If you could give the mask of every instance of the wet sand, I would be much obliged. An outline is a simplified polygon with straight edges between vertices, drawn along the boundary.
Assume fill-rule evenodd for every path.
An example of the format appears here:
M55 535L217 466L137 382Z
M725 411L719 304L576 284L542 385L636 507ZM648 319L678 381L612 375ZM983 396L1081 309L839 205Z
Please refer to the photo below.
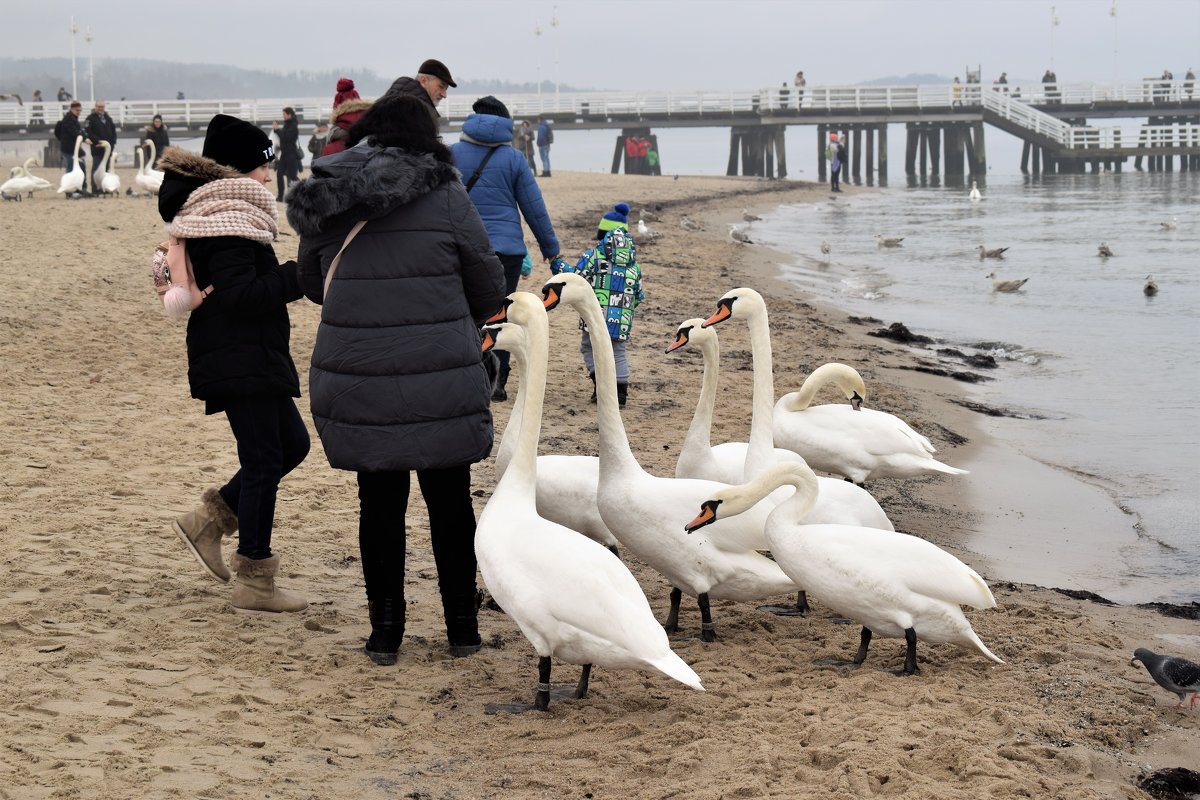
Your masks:
M485 716L483 703L528 700L536 680L536 656L510 619L489 609L480 616L485 650L468 660L447 658L423 504L414 496L410 507L407 634L397 667L375 668L360 652L368 628L358 560L354 476L329 470L318 447L281 488L275 543L284 561L284 582L313 603L303 614L270 620L233 614L227 587L204 576L169 528L169 521L237 466L227 425L187 398L183 329L160 316L148 275L150 255L162 232L153 201L134 198L72 201L44 192L23 203L0 203L0 417L3 421L0 602L0 798L249 797L657 797L1139 798L1132 784L1148 768L1198 765L1200 714L1168 710L1174 700L1128 659L1138 645L1200 659L1200 624L1139 608L1100 605L1000 576L1056 584L1046 565L1063 552L1094 558L1124 534L1110 516L1047 516L1065 495L1040 471L1041 496L1020 489L1027 466L986 436L975 413L956 405L960 383L903 369L915 356L774 279L778 255L729 242L726 226L741 210L820 197L822 190L803 184L715 178L654 178L558 173L541 183L566 253L588 245L600 215L616 200L658 210L661 238L640 248L648 288L630 349L635 384L624 416L637 456L652 473L670 475L699 390L699 355L662 353L681 319L708 314L726 289L749 284L765 294L771 312L777 393L790 390L815 366L833 359L856 365L868 382L871 406L899 414L932 439L945 462L974 470L971 476L879 481L870 486L899 529L928 538L958 555L989 579L999 607L967 614L1003 667L951 646L921 645L921 675L901 679L902 642L876 639L867 662L856 671L823 663L853 655L859 628L836 622L819 602L808 619L773 617L744 604L714 602L719 641L679 640L674 648L700 675L708 691L697 694L656 674L596 670L587 700L552 704L549 715ZM596 452L597 430L574 319L564 309L550 317L561 358L551 365L542 452ZM746 438L751 358L745 326L722 325L722 386L712 441ZM320 313L304 301L293 304L293 353L303 374ZM1004 537L1045 536L1048 556L1034 564L1006 563ZM629 559L657 615L666 615L668 585L658 574ZM476 466L477 511L485 505L495 476L490 459ZM684 213L707 224L708 234L685 234L677 222ZM292 257L299 241L285 226L276 251ZM1078 537L1100 527L1112 541L1080 547ZM555 664L555 683L574 683L578 668ZM698 629L696 606L685 602L681 625ZM511 402L495 406L497 431L503 430ZM547 273L540 263L524 288L536 290Z

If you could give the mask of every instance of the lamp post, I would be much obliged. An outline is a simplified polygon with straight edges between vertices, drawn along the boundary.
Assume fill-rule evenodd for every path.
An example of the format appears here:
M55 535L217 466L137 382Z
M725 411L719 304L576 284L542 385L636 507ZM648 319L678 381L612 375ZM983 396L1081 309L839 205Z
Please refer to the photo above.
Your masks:
M555 5L550 24L554 31L555 55L554 65L555 71L555 111L558 111L560 84L559 59L559 36L557 33L558 24L557 13L557 6Z
M1050 68L1053 73L1054 71L1054 28L1059 25L1059 19L1056 13L1056 7L1052 5L1051 10L1050 44Z
M88 45L89 55L89 71L90 101L94 104L95 100L94 77L94 57L92 43L93 39L89 26L85 34L85 41Z
M69 31L71 35L71 54L72 76L72 99L78 96L75 46L75 35L78 30L72 15Z
M541 98L542 89L541 74L541 62L540 43L541 29L539 24L535 22L535 30L534 28L535 42L537 81L538 107L540 113L542 109Z
M1114 100L1118 79L1118 38L1117 15L1117 0L1112 0L1109 13L1113 20L1113 71L1114 93Z

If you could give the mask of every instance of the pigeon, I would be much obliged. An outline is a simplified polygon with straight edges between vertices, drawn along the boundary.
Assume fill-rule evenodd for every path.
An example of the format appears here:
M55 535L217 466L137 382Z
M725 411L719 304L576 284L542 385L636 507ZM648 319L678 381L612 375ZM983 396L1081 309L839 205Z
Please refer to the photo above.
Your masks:
M702 231L705 229L700 224L693 221L687 216L683 215L680 221L680 226L685 229L691 231Z
M1177 229L1177 218L1173 217L1170 221L1166 222L1160 222L1160 228L1165 231L1173 231Z
M1145 648L1137 648L1130 664L1140 661L1157 684L1178 696L1180 703L1169 708L1181 709L1187 695L1191 694L1189 708L1194 708L1200 695L1200 664L1179 657L1159 655Z
M987 277L992 280L994 292L1002 292L1009 293L1018 291L1028 280L1028 278L1009 280L1000 280L996 278L996 274L993 270Z
M823 241L820 245L820 251L827 259L831 252L831 245L827 241Z
M1003 254L1010 248L1007 247L988 249L983 245L979 245L978 248L980 259L991 258L1001 259L1005 258Z
M1153 278L1152 274L1147 274L1143 290L1143 291L1146 296L1153 296L1157 294L1158 288L1156 283Z
M762 218L749 212L743 207L742 214L742 218L746 223L751 224L755 221L761 221Z
M735 224L730 227L730 236L733 241L745 244L754 244L747 232L739 228Z
M1113 256L1113 252L1105 242L1103 242L1099 245L1098 252L1098 256L1106 258Z
M878 245L882 247L893 248L902 246L901 244L905 237L893 238L885 238L878 234L875 236Z

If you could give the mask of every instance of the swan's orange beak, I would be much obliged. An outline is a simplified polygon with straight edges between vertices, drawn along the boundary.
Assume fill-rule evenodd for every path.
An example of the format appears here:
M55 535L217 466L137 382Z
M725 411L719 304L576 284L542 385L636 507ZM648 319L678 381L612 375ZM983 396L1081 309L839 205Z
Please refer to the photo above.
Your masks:
M488 328L484 328L482 332L483 334L481 349L482 353L486 353L494 348L496 341L493 329Z
M724 321L732 316L732 299L723 299L718 302L718 308L713 314L702 323L702 327L706 328Z
M686 345L689 341L688 332L690 328L677 331L677 339L667 347L665 352L670 353L677 349Z
M686 532L691 533L698 529L716 521L716 507L720 501L714 501L710 500L704 502L701 507L701 513L689 523L684 526Z
M552 310L560 303L561 299L560 290L562 285L556 284L543 287L543 304L546 310Z
M485 321L484 325L490 325L507 322L507 312L510 302L507 298L499 310Z

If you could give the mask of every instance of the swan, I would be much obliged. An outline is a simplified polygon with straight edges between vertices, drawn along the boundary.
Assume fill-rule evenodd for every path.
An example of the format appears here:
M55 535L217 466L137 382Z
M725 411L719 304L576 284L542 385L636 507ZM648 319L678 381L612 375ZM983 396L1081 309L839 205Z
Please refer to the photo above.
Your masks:
M989 249L982 244L977 247L979 254L980 260L987 258L1004 259L1004 253L1011 248L1007 247Z
M157 158L156 146L153 140L147 139L142 142L150 147L150 156L148 160L144 160L144 153L142 153L143 165L135 179L135 183L152 194L157 195L165 176L164 172L152 168ZM141 148L137 148L140 154Z
M34 187L33 191L50 188L52 186L51 182L31 173L30 168L34 166L40 166L36 157L31 157L26 160L21 168L22 174L31 181Z
M1010 293L1018 291L1028 280L1028 278L1005 280L1001 280L996 277L996 273L993 271L986 277L992 280L993 292L997 292Z
M875 237L878 246L888 248L901 247L905 237L894 238L884 237L878 234Z
M968 471L946 465L933 458L934 448L931 442L901 419L889 413L860 407L866 397L865 385L857 371L845 364L829 363L814 370L804 382L799 391L783 395L775 405L774 428L774 444L799 453L812 468L841 475L859 485L873 477L912 477L929 473L964 474ZM836 385L851 403L810 405L820 388L829 383Z
M691 537L679 529L677 517L726 484L702 480L655 477L644 471L631 451L618 408L615 368L609 337L595 333L606 331L600 307L589 282L573 273L559 273L542 286L547 309L566 301L584 318L595 356L600 442L599 506L604 521L623 546L662 574L672 583L671 608L665 626L668 632L678 631L678 616L682 591L697 598L702 617L702 639L709 643L717 638L709 606L710 597L749 601L799 590L774 562L757 552L754 544L761 541L768 510L761 505L743 517L741 525L730 519L714 536Z
M74 156L72 169L61 177L57 193L70 195L81 190L84 184L85 178L80 151L83 139L83 135L77 135L73 152Z
M547 315L539 300L528 292L515 292L508 313L513 321L499 326L498 339L504 341L520 366L521 392L525 397L518 443L513 458L479 518L474 545L480 571L491 594L517 624L539 655L539 680L533 707L545 711L550 701L551 658L584 666L574 697L585 697L592 664L612 668L655 669L697 690L703 690L699 677L671 648L666 633L656 620L639 584L622 562L604 547L536 514L536 457L543 407L549 339Z
M1146 277L1143 291L1146 296L1153 296L1157 294L1158 290L1157 284L1153 278L1153 274L1148 274Z
M34 191L44 188L48 188L51 184L43 179L30 175L26 167L15 166L10 169L10 178L0 185L0 197L6 200L20 201L27 195L31 196Z
M537 456L537 480L538 514L544 518L582 534L598 542L617 554L618 541L604 523L598 508L599 459L595 456L575 456L551 454ZM495 461L497 481L505 474L519 443L526 392L520 391L517 396L500 444ZM510 301L506 300L501 310L486 322L492 324L505 322Z
M740 484L757 476L770 465L783 461L799 461L803 458L794 451L779 447L773 443L774 401L773 359L767 307L761 294L747 286L728 291L718 300L717 311L702 323L704 332L711 332L713 326L736 316L746 320L750 330L753 365L752 405L750 438L745 448L740 469L725 470L723 475L693 475L732 484ZM831 478L820 478L819 482L820 492L808 519L810 523L830 523L859 525L894 531L894 526L878 503L867 490L852 483ZM741 443L714 447L714 457L722 458L715 452L727 447L742 449ZM792 493L787 491L782 495L773 495L776 505ZM711 401L708 418L711 422Z
M99 182L100 190L106 194L111 195L118 194L120 189L120 177L114 173L109 172L112 160L112 144L102 139L99 146L105 151L99 166L92 179Z
M699 515L684 527L690 532L740 513L779 486L789 484L795 487L795 494L771 514L765 531L774 556L788 575L840 615L853 619L863 625L854 664L863 663L872 634L907 640L903 675L918 672L916 649L917 639L975 649L996 663L1005 663L983 644L961 611L961 604L980 609L995 608L995 600L985 581L961 561L927 541L911 535L857 526L804 524L804 517L818 495L816 476L804 462L785 462L771 467L750 484L723 489L701 505Z
M969 199L974 202L982 200L982 196L977 187L976 180L971 180L971 187L969 195Z

